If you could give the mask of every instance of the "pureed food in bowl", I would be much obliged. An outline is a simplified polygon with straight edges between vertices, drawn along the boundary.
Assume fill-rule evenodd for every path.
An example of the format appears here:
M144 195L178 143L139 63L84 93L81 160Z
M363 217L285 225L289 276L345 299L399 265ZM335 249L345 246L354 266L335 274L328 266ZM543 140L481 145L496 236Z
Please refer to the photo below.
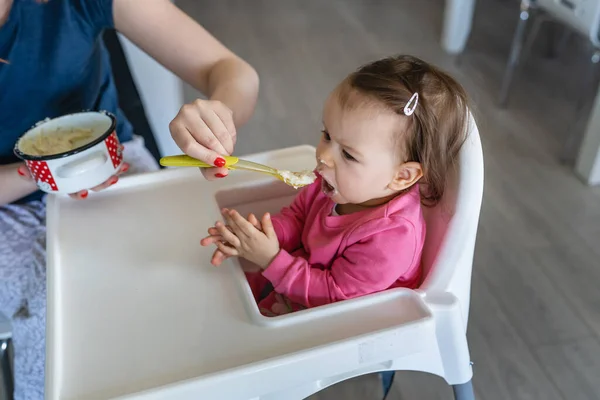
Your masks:
M20 139L18 145L19 150L28 155L39 156L46 156L68 152L75 149L83 146L91 142L95 137L95 133L93 129L71 128L67 130L59 128L46 133L42 127L41 133L34 136L31 135Z
M114 115L106 112L97 112L91 111L71 114L56 118L45 120L37 124L23 135L15 145L15 154L24 161L40 189L48 193L74 193L84 189L88 189L104 182L117 172L122 162L122 154L119 141L115 132L116 122Z

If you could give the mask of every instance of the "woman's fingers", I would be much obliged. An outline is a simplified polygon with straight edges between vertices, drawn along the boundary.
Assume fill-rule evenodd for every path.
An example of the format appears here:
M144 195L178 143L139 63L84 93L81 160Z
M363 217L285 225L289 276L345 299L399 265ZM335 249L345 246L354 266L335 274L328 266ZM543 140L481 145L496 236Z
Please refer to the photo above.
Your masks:
M236 142L237 134L235 124L233 120L233 113L227 106L222 103L217 101L213 103L213 110L218 117L225 126L227 135L221 141L226 150L228 150L229 154L233 154L234 148Z
M202 168L202 174L209 180L225 177L227 173L227 169L221 168L226 164L223 155L231 155L234 149L236 134L232 111L225 105L219 101L207 100L197 100L192 103L184 105L169 126L173 139L183 152L208 164L215 166L217 168Z
M124 162L116 173L103 183L94 187L89 189L89 190L85 189L74 193L69 194L70 197L74 199L87 199L90 190L95 192L102 190L117 183L119 179L119 175L127 172L130 168L130 164ZM21 173L18 174L22 175Z
M117 183L119 179L118 175L113 175L113 176L103 183L92 188L90 190L97 192L107 188Z
M214 104L212 108L199 106L198 106L201 119L202 119L212 134L217 139L224 150L222 154L231 154L233 151L233 141L230 133L224 122L216 112ZM219 151L216 147L212 149Z
M88 190L81 190L81 191L71 194L68 195L73 199L82 200L87 198L89 194Z
M227 176L229 172L227 168L200 168L201 172L207 180L211 181L217 179L223 178Z
M28 168L24 165L20 165L17 169L17 172L20 177L28 181L33 180L33 178Z
M230 151L223 145L222 141L227 144L231 142L231 136L224 124L216 113L202 102L195 102L183 106L178 114L169 126L174 140L179 147L187 154L193 157L201 160L209 164L221 167L217 161L220 155L229 155L232 150L232 146L228 145Z
M214 140L210 140L210 134L207 126L201 120L194 123L195 127L189 127L190 123L175 119L169 125L173 139L183 152L192 157L200 160L208 164L217 167L223 167L225 164L225 159L220 155L224 153L224 149L213 135ZM209 148L213 146L218 147L220 152L218 152Z

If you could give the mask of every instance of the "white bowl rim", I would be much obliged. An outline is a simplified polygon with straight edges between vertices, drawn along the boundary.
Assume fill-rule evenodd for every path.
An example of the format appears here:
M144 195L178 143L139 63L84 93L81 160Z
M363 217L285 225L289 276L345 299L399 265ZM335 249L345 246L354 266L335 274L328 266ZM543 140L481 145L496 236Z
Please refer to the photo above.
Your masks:
M67 157L84 151L105 140L116 128L116 117L111 113L107 111L82 111L63 115L53 118L44 120L37 123L20 136L14 147L14 152L16 156L23 160L30 161L43 161L57 159ZM111 123L108 129L101 135L92 141L84 145L68 151L56 154L39 156L27 154L23 152L18 148L20 140L34 129L35 129L49 122L70 117L82 114L101 114L110 118Z

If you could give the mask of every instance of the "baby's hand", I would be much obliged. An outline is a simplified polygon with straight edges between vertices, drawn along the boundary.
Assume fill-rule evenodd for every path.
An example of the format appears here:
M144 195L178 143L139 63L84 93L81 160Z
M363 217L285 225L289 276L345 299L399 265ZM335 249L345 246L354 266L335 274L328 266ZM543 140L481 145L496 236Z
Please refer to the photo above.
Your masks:
M226 225L221 222L217 222L213 228L209 229L209 237L202 240L201 244L205 246L211 244L215 244L220 252L213 255L212 264L219 265L226 257L237 256L242 257L264 269L268 266L279 251L279 243L270 218L269 214L264 215L260 224L253 215L250 215L248 220L241 216L237 211L224 209L223 214L225 218Z
M200 242L202 246L207 246L221 242L227 244L215 226L208 228L208 236L204 238ZM222 264L222 262L230 257L217 248L213 254L211 261L212 265L218 266ZM262 227L255 215L251 213L248 217L248 221L257 229L262 231ZM228 210L224 208L223 213L228 212ZM230 231L231 229L228 227Z

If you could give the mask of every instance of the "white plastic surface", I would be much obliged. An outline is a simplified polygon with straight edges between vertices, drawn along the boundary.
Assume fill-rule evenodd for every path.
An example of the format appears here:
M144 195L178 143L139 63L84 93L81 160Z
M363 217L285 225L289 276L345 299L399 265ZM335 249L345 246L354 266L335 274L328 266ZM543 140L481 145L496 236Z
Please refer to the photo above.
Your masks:
M199 247L198 241L219 216L219 205L235 206L242 211L278 211L296 191L270 179L250 172L233 172L228 179L210 183L203 180L196 169L173 169L123 179L120 184L81 203L64 196L48 199L48 294L46 390L47 399L131 398L136 399L259 399L263 400L302 399L325 387L357 375L388 369L409 369L436 373L452 384L468 382L472 375L466 341L464 308L465 293L453 293L468 290L470 282L456 282L456 277L470 279L472 252L482 190L479 139L476 131L464 152L477 156L464 158L465 175L474 177L465 187L462 173L459 186L471 191L455 190L456 197L470 208L455 207L467 221L443 231L442 242L428 247L451 259L428 258L434 263L423 291L399 289L274 318L261 317L249 295L237 260L217 269L209 264L212 249ZM282 169L296 170L314 167L314 147L297 147L258 155L249 158ZM451 270L440 271L437 264Z

